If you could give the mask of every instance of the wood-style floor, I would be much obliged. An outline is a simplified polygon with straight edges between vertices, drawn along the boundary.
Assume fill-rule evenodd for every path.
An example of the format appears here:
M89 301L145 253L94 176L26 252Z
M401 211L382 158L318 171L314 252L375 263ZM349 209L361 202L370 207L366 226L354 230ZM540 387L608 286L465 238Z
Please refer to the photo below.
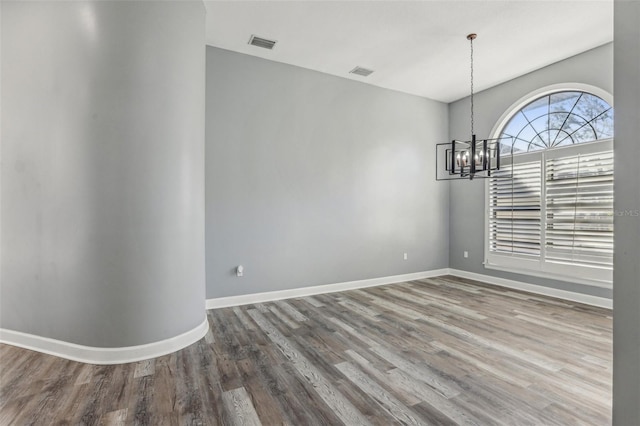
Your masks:
M612 311L518 292L447 276L373 288L208 311L210 331L202 340L179 352L148 361L110 366L87 365L0 344L1 370L0 425L101 424L339 425L448 424L503 425L607 425L611 423Z

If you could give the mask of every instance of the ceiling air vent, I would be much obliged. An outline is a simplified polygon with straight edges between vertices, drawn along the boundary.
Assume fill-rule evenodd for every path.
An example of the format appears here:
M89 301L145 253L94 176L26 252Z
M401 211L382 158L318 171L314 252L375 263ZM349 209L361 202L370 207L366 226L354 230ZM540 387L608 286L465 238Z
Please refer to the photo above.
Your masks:
M375 71L371 70L361 67L357 66L352 70L351 69L350 73L358 75L365 77L369 76L369 75Z
M270 40L252 35L248 43L248 44L259 47L267 49L272 50L277 42L278 41Z

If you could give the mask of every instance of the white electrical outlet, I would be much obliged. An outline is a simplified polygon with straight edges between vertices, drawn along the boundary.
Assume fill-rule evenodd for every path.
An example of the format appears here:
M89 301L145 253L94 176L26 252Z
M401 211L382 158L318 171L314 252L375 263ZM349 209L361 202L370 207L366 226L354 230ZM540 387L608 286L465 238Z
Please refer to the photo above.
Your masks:
M468 258L469 256L469 255L468 251L464 251L463 256L464 254L464 258Z
M403 258L405 260L409 259L408 258L408 254L406 253L404 253Z

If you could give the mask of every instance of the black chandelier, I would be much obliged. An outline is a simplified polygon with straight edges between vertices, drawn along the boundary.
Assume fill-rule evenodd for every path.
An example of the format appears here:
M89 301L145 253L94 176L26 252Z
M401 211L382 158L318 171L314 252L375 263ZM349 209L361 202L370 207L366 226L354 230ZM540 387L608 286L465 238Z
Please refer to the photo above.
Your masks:
M477 36L474 32L466 37L470 42L470 81L471 93L470 98L471 140L464 141L453 140L449 143L436 144L436 180L450 180L484 178L489 178L494 171L500 170L500 151L501 145L512 145L512 137L507 137L491 139L477 139L474 129L474 92L473 43Z

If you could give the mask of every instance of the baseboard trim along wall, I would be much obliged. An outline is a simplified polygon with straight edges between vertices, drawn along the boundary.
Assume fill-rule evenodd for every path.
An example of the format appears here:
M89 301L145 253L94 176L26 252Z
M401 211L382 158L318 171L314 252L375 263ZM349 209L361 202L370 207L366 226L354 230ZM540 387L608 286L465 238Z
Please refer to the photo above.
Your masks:
M478 281L503 287L520 290L537 294L590 305L610 309L614 308L612 299L588 295L537 285L475 273L462 270L450 269L449 274L455 276Z
M350 290L421 279L433 277L447 274L449 270L447 267L442 269L399 275L377 278L346 282L283 290L234 296L207 299L206 304L206 309L212 309L244 305L300 297Z
M174 337L160 341L147 344L127 347L109 348L86 346L15 331L0 328L0 343L3 343L83 363L103 365L129 363L154 358L180 350L200 340L208 332L209 324L205 314L204 321L191 330Z
M612 309L612 300L605 298L577 293L511 280L456 269L445 268L436 270L400 275L340 283L268 292L226 297L207 299L206 304L206 309L213 309L257 303L343 291L422 279L445 275L451 275L474 280L503 287L525 291L530 293L542 295L609 309Z
M207 299L205 309L212 309L250 304L364 288L428 278L445 275L451 275L499 286L604 308L612 309L613 304L611 299L577 293L455 269L445 268L435 270L354 281L235 296ZM3 343L36 351L83 363L104 365L134 362L157 357L178 351L200 340L208 332L209 326L206 315L201 324L183 334L161 341L142 345L116 348L105 348L80 345L63 341L0 328L0 343Z

